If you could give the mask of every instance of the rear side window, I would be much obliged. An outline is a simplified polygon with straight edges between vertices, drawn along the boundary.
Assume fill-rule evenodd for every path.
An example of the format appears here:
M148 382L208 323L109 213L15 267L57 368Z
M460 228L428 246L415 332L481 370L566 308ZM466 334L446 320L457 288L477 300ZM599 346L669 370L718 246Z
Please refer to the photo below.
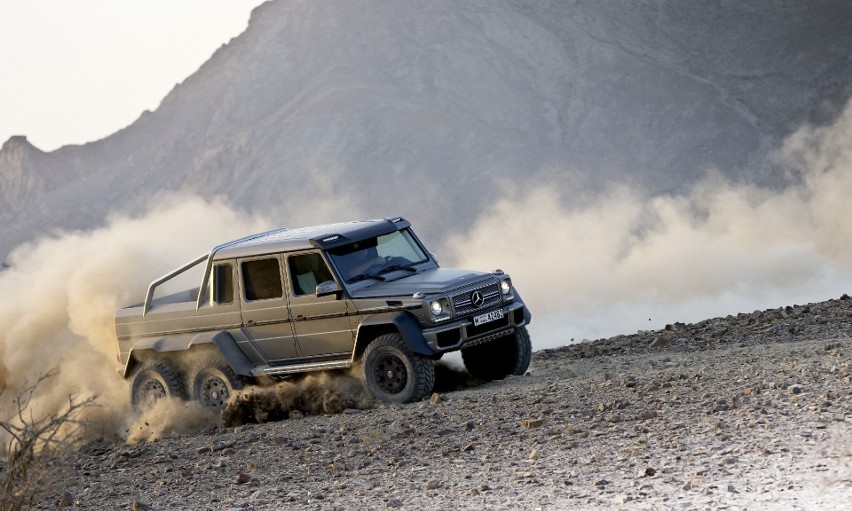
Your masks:
M217 304L231 304L234 300L234 286L233 269L230 264L218 264L213 267L213 301Z
M242 262L241 267L246 300L261 300L277 298L281 298L283 294L281 275L279 261L275 258L269 258Z
M289 269L292 280L293 294L300 295L312 294L316 291L317 284L333 279L331 272L319 253L309 253L289 257Z

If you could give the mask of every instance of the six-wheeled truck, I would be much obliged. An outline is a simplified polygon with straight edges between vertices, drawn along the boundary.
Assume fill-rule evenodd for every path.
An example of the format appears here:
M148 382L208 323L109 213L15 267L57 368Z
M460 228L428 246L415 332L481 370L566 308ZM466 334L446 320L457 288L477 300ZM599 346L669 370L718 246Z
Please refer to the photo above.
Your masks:
M118 310L115 319L121 374L131 382L132 403L141 407L163 397L194 399L209 407L222 408L236 389L312 371L346 369L360 362L367 388L380 401L403 403L420 400L432 392L435 376L434 362L447 352L460 351L466 369L476 378L492 380L525 373L531 361L531 340L526 328L531 316L508 275L499 270L488 273L441 268L402 217L268 231L215 246L210 251L151 283L143 303ZM157 288L192 269L203 274L199 287L158 297Z

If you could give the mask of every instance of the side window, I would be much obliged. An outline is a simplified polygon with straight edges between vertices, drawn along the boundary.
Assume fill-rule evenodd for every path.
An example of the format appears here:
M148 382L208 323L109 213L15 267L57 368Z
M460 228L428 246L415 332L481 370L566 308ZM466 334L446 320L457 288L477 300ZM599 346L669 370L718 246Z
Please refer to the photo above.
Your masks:
M231 304L234 300L234 286L233 269L230 264L218 264L214 265L212 273L213 277L213 285L211 286L213 291L213 301L217 304Z
M283 296L279 262L276 258L269 258L242 262L241 267L246 300L260 300L278 298Z
M331 272L319 253L310 253L292 256L288 258L288 266L292 282L293 292L296 295L303 295L314 294L318 284L333 279Z

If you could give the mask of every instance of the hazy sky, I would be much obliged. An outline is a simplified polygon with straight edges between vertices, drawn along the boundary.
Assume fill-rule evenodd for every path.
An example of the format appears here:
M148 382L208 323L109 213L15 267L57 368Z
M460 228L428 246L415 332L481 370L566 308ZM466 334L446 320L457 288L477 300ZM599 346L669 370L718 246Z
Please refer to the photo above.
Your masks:
M200 67L214 51L246 28L250 13L263 0L0 0L0 145L13 135L26 135L31 143L43 150L51 150L67 144L79 144L102 138L130 124L146 109L153 110L170 90Z

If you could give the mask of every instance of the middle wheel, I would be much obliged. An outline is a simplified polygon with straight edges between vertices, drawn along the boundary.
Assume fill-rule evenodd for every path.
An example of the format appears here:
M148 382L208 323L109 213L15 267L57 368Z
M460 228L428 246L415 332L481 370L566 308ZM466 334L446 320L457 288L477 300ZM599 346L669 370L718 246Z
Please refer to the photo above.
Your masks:
M192 378L191 391L191 398L201 403L203 406L221 410L236 390L243 389L244 381L238 376L224 360L217 358L212 358L204 362Z

